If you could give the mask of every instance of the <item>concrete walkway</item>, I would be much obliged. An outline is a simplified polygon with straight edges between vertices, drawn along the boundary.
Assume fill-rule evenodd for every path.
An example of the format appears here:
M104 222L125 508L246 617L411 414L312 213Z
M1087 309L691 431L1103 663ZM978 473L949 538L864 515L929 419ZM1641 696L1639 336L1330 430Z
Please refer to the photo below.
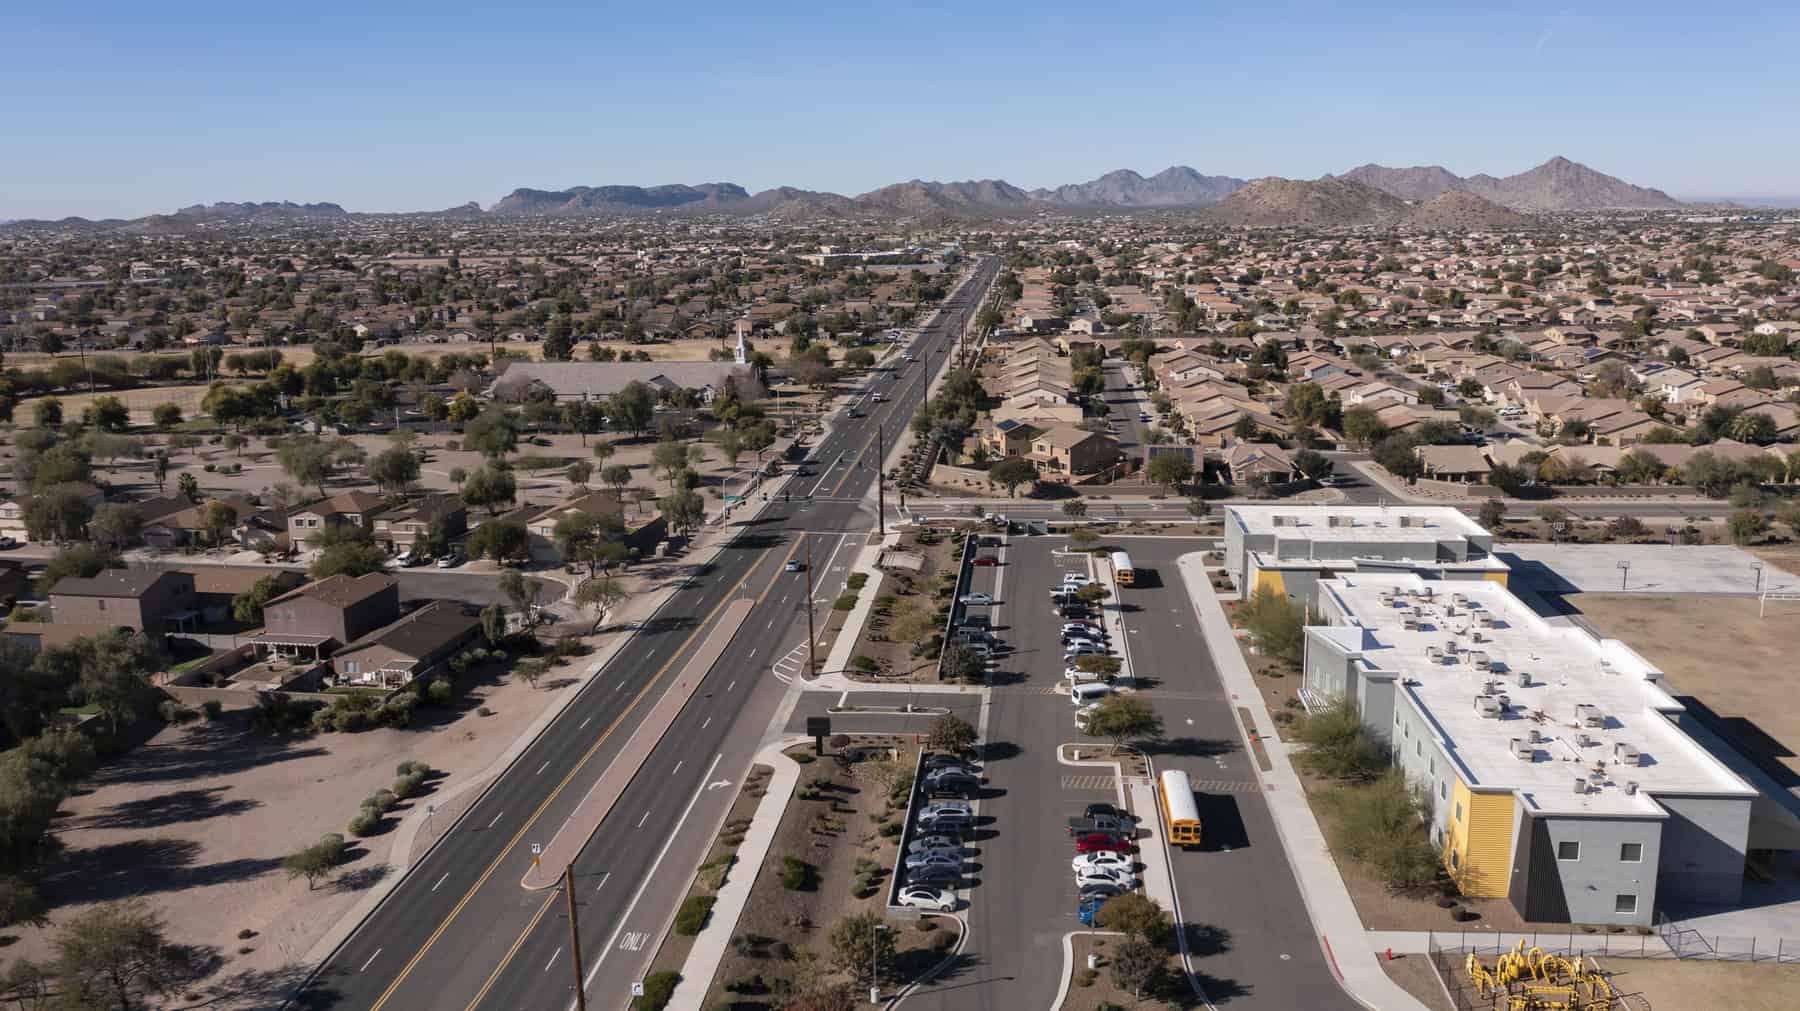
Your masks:
M714 975L725 954L756 879L764 863L799 776L801 766L781 752L789 744L775 744L760 750L753 762L771 766L774 771L736 853L736 859L719 891L709 920L694 941L680 971L683 984L677 987L668 1008L672 1011L700 1011Z
M1184 555L1177 563L1211 654L1234 704L1248 709L1256 726L1241 729L1262 738L1273 767L1270 772L1256 771L1311 920L1344 988L1358 1001L1380 1011L1425 1011L1419 1002L1389 978L1377 960L1358 915L1291 764L1287 747L1278 739L1272 719L1240 651L1226 615L1208 580L1202 553Z

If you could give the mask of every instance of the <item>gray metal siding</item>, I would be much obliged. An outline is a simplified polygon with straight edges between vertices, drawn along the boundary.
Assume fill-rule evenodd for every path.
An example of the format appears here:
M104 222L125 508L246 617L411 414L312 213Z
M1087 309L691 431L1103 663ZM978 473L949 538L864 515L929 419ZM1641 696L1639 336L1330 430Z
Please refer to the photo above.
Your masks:
M1682 797L1657 794L1654 798L1670 812L1656 875L1664 900L1712 903L1733 903L1741 901L1751 802L1748 798Z
M1664 825L1661 819L1577 818L1547 816L1535 819L1542 832L1533 839L1534 848L1540 842L1549 848L1534 866L1553 866L1560 883L1569 922L1591 924L1650 925L1656 897L1658 864ZM1635 895L1637 905L1632 913L1617 913L1615 903L1619 895ZM1622 860L1622 845L1633 842L1642 848L1638 862ZM1560 859L1562 843L1577 844L1576 860Z

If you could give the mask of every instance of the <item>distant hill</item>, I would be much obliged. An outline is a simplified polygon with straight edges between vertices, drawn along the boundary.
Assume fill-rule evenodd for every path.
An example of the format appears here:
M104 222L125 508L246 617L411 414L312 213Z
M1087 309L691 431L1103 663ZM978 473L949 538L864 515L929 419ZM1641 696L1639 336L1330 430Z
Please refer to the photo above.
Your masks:
M915 179L862 194L853 199L854 208L863 211L918 215L983 216L997 214L1028 212L1034 209L1031 196L1022 189L1000 180L983 180L940 183Z
M1406 200L1427 200L1447 192L1467 192L1519 212L1587 212L1611 210L1678 209L1684 205L1660 190L1637 186L1559 156L1532 169L1502 178L1483 174L1462 178L1438 166L1391 168L1374 164L1360 166L1336 178L1364 183Z
M1533 218L1467 192L1445 192L1431 199L1407 208L1401 223L1413 228L1468 231L1506 231L1537 227L1537 222Z
M1173 166L1147 178L1130 169L1115 170L1088 182L1030 191L1031 198L1065 207L1082 208L1155 208L1208 206L1216 203L1245 186L1247 181L1233 177L1204 175L1187 166Z
M1408 207L1405 201L1373 187L1342 179L1298 180L1268 177L1251 182L1205 212L1207 218L1220 224L1255 227L1319 227L1372 225L1394 223L1404 216Z
M749 194L740 186L730 183L711 183L696 185L677 184L646 187L624 185L580 186L564 190L550 191L526 188L516 189L489 209L489 213L503 216L609 214L641 212L678 208L723 207L749 200Z

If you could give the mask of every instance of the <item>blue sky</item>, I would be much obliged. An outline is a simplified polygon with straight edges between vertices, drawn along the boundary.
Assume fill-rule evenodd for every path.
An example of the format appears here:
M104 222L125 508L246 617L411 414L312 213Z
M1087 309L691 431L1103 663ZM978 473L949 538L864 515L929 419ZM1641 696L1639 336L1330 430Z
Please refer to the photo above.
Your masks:
M1461 174L1518 172L1557 154L1677 195L1791 195L1800 189L1794 121L1800 106L1800 4L1751 1L1714 9L1658 3L1535 4L1347 3L1039 4L548 4L521 2L460 10L440 2L178 3L14 5L1 19L0 89L12 110L0 126L0 217L133 216L210 200L334 200L353 210L423 210L498 199L516 186L731 181L753 190L781 184L853 194L903 179L1001 178L1028 187L1083 180L1122 166L1149 173L1175 163L1222 175L1311 177L1361 164L1441 164Z

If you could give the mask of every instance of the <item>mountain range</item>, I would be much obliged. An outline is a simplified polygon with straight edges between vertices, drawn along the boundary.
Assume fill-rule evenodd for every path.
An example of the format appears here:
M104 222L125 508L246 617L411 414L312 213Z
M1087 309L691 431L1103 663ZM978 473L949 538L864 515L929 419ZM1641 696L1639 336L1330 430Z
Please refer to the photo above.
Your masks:
M1638 186L1558 156L1530 170L1501 178L1480 174L1462 178L1439 166L1393 168L1371 164L1311 181L1273 177L1252 181L1174 166L1147 177L1125 168L1088 181L1029 191L999 179L941 182L912 179L852 197L785 186L752 193L734 183L580 186L558 190L518 188L485 209L474 203L409 216L459 219L710 214L764 215L789 220L835 217L956 219L1140 211L1196 211L1219 223L1258 226L1409 224L1419 227L1523 227L1534 213L1672 209L1685 206L1659 190ZM56 222L13 222L12 227L80 227L161 233L229 222L292 223L345 218L351 214L335 203L226 203L199 205L128 221L71 218Z

